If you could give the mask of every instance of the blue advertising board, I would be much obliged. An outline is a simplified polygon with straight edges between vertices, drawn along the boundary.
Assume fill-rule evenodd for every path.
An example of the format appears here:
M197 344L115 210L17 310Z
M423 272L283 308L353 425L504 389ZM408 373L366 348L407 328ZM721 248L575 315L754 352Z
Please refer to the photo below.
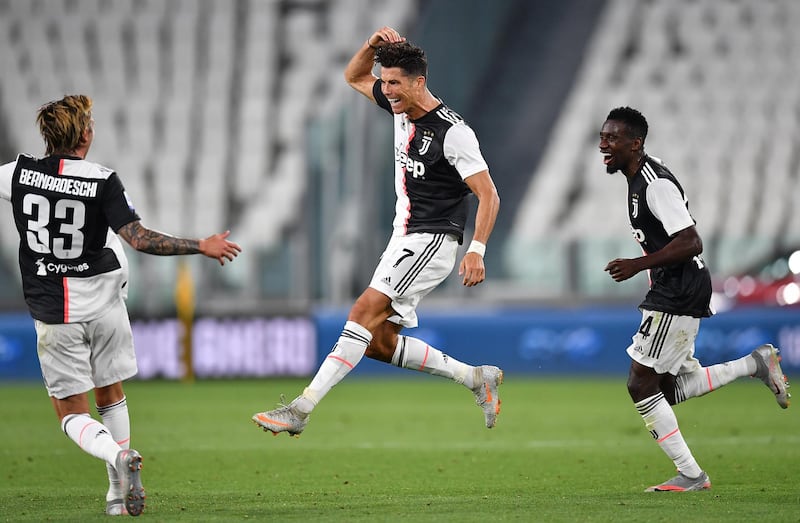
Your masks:
M199 378L291 376L306 376L316 370L317 352L314 323L307 317L238 317L234 318L198 318L194 323L192 333L193 348L192 355L194 375ZM185 361L182 354L183 342L183 325L175 319L132 320L132 327L139 372L137 379L179 379L185 376ZM27 314L0 315L0 380L42 380L36 349L36 335L32 318Z
M524 308L451 313L434 310L419 310L420 327L402 332L423 340L453 357L470 364L491 364L501 366L508 374L626 374L631 362L625 351L640 323L641 315L635 307L604 308L548 309ZM744 356L762 343L771 343L782 348L784 372L800 374L800 308L759 308L729 311L701 321L695 354L705 366ZM321 361L336 342L347 315L340 311L328 311L317 314L317 333ZM364 358L353 372L378 373L402 371L391 366Z
M33 320L29 314L25 313L9 314L0 315L0 380L16 379L20 380L41 379L41 375L36 348L36 337Z
M480 310L454 313L423 309L419 311L420 327L403 331L466 363L499 365L508 374L533 375L606 375L627 373L630 361L625 351L642 318L635 307L558 309L523 308ZM278 318L199 318L194 325L193 369L197 377L311 376L336 342L346 319L346 310L317 311L312 317ZM800 308L755 308L733 310L702 320L696 343L696 355L705 366L744 356L761 343L771 343L781 348L784 372L800 377ZM178 379L185 374L180 353L182 332L177 320L133 321L141 379L156 378ZM36 350L36 338L32 319L26 314L0 315L0 380L41 379ZM364 358L352 373L361 375L395 373L408 376L408 371Z

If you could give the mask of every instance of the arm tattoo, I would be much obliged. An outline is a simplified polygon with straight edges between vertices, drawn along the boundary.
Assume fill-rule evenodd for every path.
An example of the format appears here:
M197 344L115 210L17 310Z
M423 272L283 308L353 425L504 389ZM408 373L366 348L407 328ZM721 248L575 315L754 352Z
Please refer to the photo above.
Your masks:
M195 254L200 252L199 247L199 240L179 238L146 228L138 220L129 223L119 229L118 233L136 250L150 254L159 255L176 255Z

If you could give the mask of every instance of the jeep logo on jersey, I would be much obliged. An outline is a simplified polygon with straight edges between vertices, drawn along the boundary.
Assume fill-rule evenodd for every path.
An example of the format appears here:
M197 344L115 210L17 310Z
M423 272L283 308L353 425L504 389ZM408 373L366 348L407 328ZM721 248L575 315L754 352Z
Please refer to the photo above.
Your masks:
M414 178L424 178L425 172L426 171L425 166L422 162L412 159L405 151L399 148L395 148L395 159L404 170L405 174L411 173Z
M646 240L644 232L640 229L636 229L632 228L632 234L634 238L637 242L641 244L645 242Z

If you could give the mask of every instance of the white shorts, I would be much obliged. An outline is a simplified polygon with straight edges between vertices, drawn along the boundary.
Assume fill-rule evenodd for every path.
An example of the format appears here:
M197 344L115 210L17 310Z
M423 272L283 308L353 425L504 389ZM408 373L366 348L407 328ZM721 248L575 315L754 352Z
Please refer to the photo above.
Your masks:
M37 336L37 350L44 382L49 395L58 399L86 392L94 388L107 386L128 379L137 373L137 368L130 322L124 302L120 299L100 318L85 322L62 324L49 324L36 320L35 325Z
M449 234L414 233L404 236L393 236L382 255L369 286L391 298L393 308L397 314L388 319L393 322L409 328L416 327L418 323L415 310L422 298L438 286L450 273L455 265L458 246L456 238Z
M667 313L642 309L642 322L638 331L632 338L633 342L626 351L632 359L645 366L652 368L659 374L671 374L675 376L691 372L700 368L701 364L694 356L694 343L699 329L700 319L689 316L680 316Z

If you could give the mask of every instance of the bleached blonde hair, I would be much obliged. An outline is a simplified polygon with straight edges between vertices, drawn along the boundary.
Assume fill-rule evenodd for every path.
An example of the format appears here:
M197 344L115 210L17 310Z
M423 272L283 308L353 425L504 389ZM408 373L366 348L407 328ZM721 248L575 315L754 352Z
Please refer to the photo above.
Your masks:
M91 125L92 119L91 113L92 107L92 100L86 95L66 95L61 99L50 102L40 107L38 111L36 120L41 134L46 144L46 154L51 155L57 153L70 153L76 150L80 142L83 132Z

